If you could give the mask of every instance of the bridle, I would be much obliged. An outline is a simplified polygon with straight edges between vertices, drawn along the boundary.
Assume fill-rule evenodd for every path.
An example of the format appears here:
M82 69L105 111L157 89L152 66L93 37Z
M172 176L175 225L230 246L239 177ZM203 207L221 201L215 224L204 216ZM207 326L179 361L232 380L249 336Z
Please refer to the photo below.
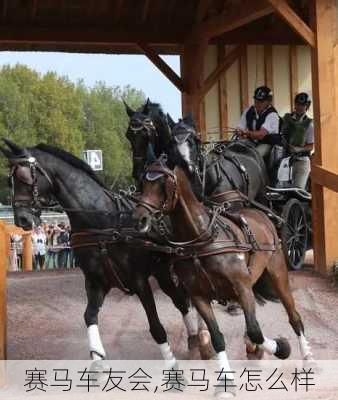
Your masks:
M25 156L19 157L9 159L11 167L9 175L9 183L12 190L13 204L13 208L31 208L33 215L40 215L42 208L48 208L48 205L44 199L40 196L38 186L38 172L45 177L52 190L54 186L52 180L46 171L38 162L35 157L29 155ZM20 194L19 199L15 194L14 178L20 182L30 187L31 189L31 196L27 197Z
M159 217L169 213L175 208L178 200L178 193L177 178L176 174L164 165L161 161L152 164L147 168L144 175L144 179L148 181L155 181L165 176L165 199L159 207L146 200L138 200L138 203L136 207L141 207L145 208L149 212L156 217Z

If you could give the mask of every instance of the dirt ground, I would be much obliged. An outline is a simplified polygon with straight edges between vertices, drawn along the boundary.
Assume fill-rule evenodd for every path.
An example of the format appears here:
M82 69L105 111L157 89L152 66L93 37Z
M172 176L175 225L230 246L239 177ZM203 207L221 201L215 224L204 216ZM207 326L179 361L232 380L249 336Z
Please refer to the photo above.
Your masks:
M87 334L83 318L86 302L83 276L80 270L50 271L24 273L10 273L8 279L8 359L88 359ZM338 359L338 290L331 281L316 274L312 268L307 267L303 271L290 273L292 288L300 313L303 318L307 336L310 341L316 359ZM136 296L128 297L115 288L107 297L100 315L100 328L104 345L109 359L157 359L161 357L157 346L150 336L144 312ZM187 343L185 329L179 313L168 298L154 285L155 297L160 317L168 333L171 346L179 359L187 359ZM265 336L276 337L283 335L289 339L292 347L291 359L300 359L296 337L288 323L288 319L281 304L269 303L262 307L257 308L258 319ZM226 340L228 353L231 359L245 359L242 335L244 331L244 320L243 315L232 317L225 313L221 306L215 305L216 314Z

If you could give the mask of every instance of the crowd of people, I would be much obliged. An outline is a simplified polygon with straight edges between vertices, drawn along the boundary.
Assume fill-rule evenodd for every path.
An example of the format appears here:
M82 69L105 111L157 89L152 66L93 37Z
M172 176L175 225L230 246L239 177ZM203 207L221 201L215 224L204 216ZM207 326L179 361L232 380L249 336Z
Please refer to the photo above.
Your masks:
M40 226L33 229L31 237L32 242L33 266L33 270L54 269L71 268L75 267L75 262L72 250L70 246L70 226L69 226L62 222L58 223L56 222L52 224L45 223ZM11 270L22 270L23 239L21 235L16 234L11 236Z

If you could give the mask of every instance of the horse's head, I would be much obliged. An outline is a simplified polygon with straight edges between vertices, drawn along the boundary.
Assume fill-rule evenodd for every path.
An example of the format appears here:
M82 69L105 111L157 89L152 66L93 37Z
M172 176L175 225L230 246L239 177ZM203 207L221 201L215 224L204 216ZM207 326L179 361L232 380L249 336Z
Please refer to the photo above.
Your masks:
M146 103L137 110L132 110L125 102L126 111L130 119L130 121L126 135L132 147L133 159L133 176L136 181L139 181L147 165L148 165L155 161L165 149L170 139L170 132L167 120L159 104L150 102L148 98Z
M188 114L185 118L180 120L175 124L170 118L170 124L172 131L172 138L169 152L171 165L172 167L176 165L181 167L186 173L192 185L192 186L195 193L201 200L202 186L200 175L201 151L201 143L196 131L195 125L191 114Z
M142 194L134 212L134 217L138 222L137 229L143 233L149 232L152 226L152 222L153 218L157 218L170 213L175 209L179 195L178 190L178 185L176 173L176 169L173 171L169 169L162 157L148 167L143 177L142 186Z
M34 225L39 225L41 222L40 218L42 205L48 205L51 190L53 186L51 179L46 171L29 150L18 146L5 138L5 142L8 148L0 148L3 154L7 157L9 164L9 184L12 190L12 200L15 224L25 230L31 230Z

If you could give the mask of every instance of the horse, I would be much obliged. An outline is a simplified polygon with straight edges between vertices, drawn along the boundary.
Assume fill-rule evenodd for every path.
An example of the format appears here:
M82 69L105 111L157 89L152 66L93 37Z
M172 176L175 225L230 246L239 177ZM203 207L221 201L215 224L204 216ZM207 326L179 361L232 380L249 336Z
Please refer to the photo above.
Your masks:
M220 330L211 306L212 299L234 299L239 302L244 312L247 335L253 344L280 359L288 358L291 350L288 341L283 338L271 339L264 336L256 318L255 307L255 296L268 299L266 290L272 285L276 295L281 301L288 315L290 323L298 338L301 353L304 360L312 360L313 357L309 343L305 337L302 319L296 308L289 286L288 271L285 260L274 225L262 211L250 208L243 208L235 220L221 216L222 211L215 207L213 211L204 207L194 194L190 183L182 168L177 166L172 171L161 158L146 170L142 184L143 190L133 215L138 221L139 229L144 232L150 229L154 219L158 220L161 215L168 215L171 221L175 243L168 238L168 243L176 249L173 268L191 297L193 304L207 324L220 367L227 371L231 371L225 348L224 337Z
M200 139L197 133L191 113L176 123L168 116L168 123L171 129L172 139L169 147L168 156L173 165L180 165L184 170L192 183L199 184L199 188L195 192L199 192L202 197L208 201L219 203L223 202L224 195L230 190L236 190L248 196L250 200L261 199L268 182L268 177L264 161L255 149L251 142L240 140L236 140L226 143L221 143L215 146L209 152L203 152Z
M130 120L126 134L126 136L130 143L132 148L133 168L132 175L136 182L139 182L146 166L156 160L167 149L171 139L170 128L166 115L164 113L160 104L151 102L148 98L145 104L135 111L125 102L125 108Z
M21 148L5 138L6 148L0 148L8 160L13 193L13 208L16 225L30 231L33 225L39 225L41 210L56 200L66 212L69 218L72 232L72 244L77 262L84 275L87 298L87 306L83 317L87 327L90 355L93 360L102 360L106 358L106 352L101 341L98 325L98 315L106 295L112 288L117 287L129 295L136 294L139 298L147 316L151 335L158 345L163 358L173 365L176 360L169 344L166 332L158 317L153 294L148 280L150 276L154 276L165 294L169 296L182 315L188 334L188 347L198 343L197 326L189 299L181 285L174 283L165 259L161 258L162 268L158 266L159 258L158 253L153 253L141 248L131 248L128 243L116 240L121 226L131 226L130 212L133 206L123 195L109 192L88 164L69 153L53 146L42 144L29 148Z

